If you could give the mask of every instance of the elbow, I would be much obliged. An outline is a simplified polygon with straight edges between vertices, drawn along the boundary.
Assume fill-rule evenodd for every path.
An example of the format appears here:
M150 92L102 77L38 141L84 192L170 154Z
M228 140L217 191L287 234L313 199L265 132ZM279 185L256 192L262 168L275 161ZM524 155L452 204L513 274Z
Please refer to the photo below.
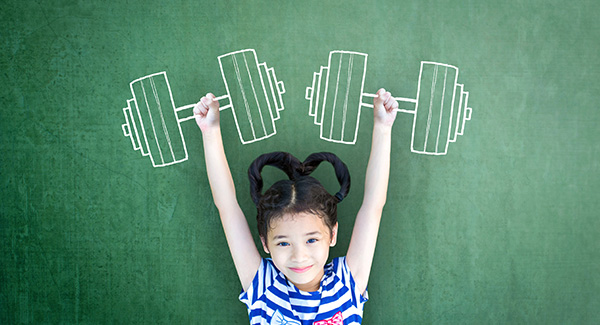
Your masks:
M371 214L381 215L383 211L386 201L385 199L381 200L378 200L364 201L361 208L367 211Z
M365 205L368 205L371 209L376 210L383 210L384 207L387 201L387 197L386 195L383 195L379 196L371 197L364 200L366 201L362 203Z

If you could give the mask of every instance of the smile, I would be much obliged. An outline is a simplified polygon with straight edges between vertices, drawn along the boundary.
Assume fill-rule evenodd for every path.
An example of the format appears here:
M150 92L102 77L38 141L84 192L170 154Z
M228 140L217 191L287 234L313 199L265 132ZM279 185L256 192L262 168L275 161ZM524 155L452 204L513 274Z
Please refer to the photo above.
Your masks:
M299 273L303 273L307 271L312 268L312 264L311 266L309 266L302 268L291 268L289 269L293 271L294 272Z

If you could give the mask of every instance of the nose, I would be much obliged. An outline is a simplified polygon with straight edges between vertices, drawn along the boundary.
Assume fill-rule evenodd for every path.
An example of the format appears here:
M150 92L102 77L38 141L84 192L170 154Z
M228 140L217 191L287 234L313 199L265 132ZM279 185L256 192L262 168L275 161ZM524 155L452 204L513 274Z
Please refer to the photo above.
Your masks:
M301 246L295 246L293 249L292 256L291 258L293 262L302 262L308 259L308 253L306 249L303 245L299 245Z

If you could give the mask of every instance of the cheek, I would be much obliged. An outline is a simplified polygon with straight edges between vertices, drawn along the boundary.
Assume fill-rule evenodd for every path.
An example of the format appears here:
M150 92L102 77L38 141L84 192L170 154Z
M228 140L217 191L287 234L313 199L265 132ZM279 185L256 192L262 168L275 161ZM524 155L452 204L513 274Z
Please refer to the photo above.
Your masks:
M317 248L314 253L314 256L320 260L325 260L328 258L329 252L329 244L327 241L323 241Z
M279 267L284 265L289 258L287 252L287 250L281 249L273 248L270 255L274 263Z

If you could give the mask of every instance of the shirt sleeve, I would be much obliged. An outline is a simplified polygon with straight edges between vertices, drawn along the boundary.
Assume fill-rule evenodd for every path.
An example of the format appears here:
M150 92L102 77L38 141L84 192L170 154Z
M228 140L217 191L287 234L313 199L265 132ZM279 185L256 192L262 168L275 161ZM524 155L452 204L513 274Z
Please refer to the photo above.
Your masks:
M366 287L364 292L358 292L358 289L356 287L355 281L347 264L346 257L339 257L337 265L338 265L336 272L338 276L347 287L350 288L352 297L356 304L357 305L361 305L368 301L368 292Z
M274 280L278 273L277 269L274 267L273 262L269 259L262 258L260 266L249 287L246 291L242 291L239 296L239 300L245 304L249 308L261 297L265 294L267 288L271 286Z

